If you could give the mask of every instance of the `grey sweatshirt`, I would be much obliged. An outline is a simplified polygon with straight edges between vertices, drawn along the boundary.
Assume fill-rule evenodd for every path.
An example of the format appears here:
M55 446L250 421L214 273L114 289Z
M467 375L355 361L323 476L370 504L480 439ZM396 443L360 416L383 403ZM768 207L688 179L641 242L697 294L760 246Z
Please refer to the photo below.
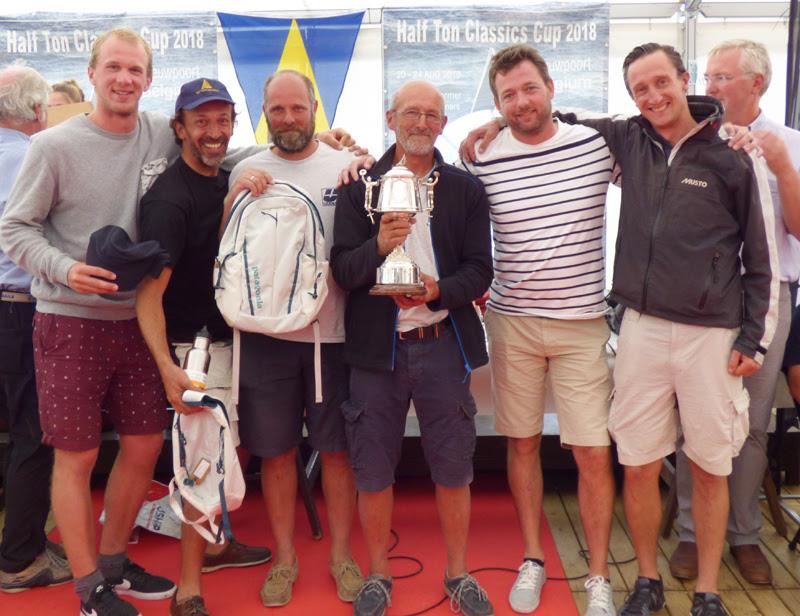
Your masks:
M67 274L74 263L85 260L90 233L106 225L117 225L126 230L133 241L138 241L138 206L140 198L155 178L178 157L179 151L166 116L141 111L136 129L128 134L110 133L98 127L83 114L35 136L23 164L0 223L0 246L11 259L34 276L31 293L37 298L37 310L41 312L101 320L135 319L134 292L118 293L108 298L76 293L67 286Z

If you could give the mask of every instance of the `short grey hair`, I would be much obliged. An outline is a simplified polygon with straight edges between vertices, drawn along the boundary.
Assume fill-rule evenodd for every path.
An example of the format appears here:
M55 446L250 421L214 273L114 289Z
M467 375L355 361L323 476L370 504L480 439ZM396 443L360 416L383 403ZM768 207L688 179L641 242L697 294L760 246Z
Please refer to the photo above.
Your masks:
M732 39L721 43L715 46L709 53L709 57L730 50L738 50L741 52L740 57L740 68L745 72L763 75L763 85L760 93L763 97L771 82L772 72L771 62L766 47L762 44L751 40L743 39Z
M3 67L0 71L0 120L20 124L27 121L33 121L38 118L34 108L37 104L45 108L52 89L47 81L33 68L18 63L14 63Z
M270 76L266 81L263 88L263 103L265 110L268 106L268 100L267 91L269 86L276 77L286 74L293 75L301 79L307 89L310 107L313 107L316 100L314 89L314 85L310 79L304 74L292 69L285 69L277 72Z

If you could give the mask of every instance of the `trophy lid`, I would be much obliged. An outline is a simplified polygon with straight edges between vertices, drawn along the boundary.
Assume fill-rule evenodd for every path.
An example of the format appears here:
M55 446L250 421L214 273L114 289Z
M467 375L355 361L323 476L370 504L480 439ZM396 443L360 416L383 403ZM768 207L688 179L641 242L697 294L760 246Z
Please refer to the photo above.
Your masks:
M414 179L415 177L414 173L405 165L405 155L403 155L399 162L382 176L385 179Z
M383 175L383 179L408 179L413 180L415 177L413 172L402 164L398 163Z

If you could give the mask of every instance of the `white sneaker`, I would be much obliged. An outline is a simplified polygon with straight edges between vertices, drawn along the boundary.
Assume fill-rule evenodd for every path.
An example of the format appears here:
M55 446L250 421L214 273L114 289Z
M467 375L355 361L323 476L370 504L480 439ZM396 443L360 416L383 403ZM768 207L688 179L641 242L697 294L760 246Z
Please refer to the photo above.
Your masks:
M612 587L609 581L602 576L595 576L590 578L585 582L584 586L587 592L587 604L584 616L616 616L616 610L613 599Z
M519 568L519 573L509 593L509 604L514 611L520 613L531 613L539 606L542 588L546 579L544 567L526 559Z

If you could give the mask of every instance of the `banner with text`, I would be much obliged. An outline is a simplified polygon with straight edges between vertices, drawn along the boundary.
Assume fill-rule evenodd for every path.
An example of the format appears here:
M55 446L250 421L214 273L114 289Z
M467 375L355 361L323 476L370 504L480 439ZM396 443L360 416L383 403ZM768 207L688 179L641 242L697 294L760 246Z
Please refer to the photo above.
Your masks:
M526 7L445 9L386 9L383 13L384 81L387 109L390 95L405 81L419 79L433 82L443 93L449 122L437 145L447 160L454 159L458 143L468 130L492 117L495 107L488 81L489 62L494 53L507 46L519 43L528 44L538 49L547 62L555 87L554 106L575 107L598 112L607 112L609 15L608 2L581 4L543 3ZM394 140L392 134L386 134L387 147Z
M37 70L51 83L74 78L83 90L88 101L93 99L93 89L87 75L92 42L103 32L118 27L129 27L140 34L153 48L153 80L151 88L143 95L141 109L160 111L170 116L181 85L197 77L217 77L217 57L216 42L217 20L214 12L205 13L114 15L105 14L39 13L14 17L0 17L0 56L3 64L20 59Z

